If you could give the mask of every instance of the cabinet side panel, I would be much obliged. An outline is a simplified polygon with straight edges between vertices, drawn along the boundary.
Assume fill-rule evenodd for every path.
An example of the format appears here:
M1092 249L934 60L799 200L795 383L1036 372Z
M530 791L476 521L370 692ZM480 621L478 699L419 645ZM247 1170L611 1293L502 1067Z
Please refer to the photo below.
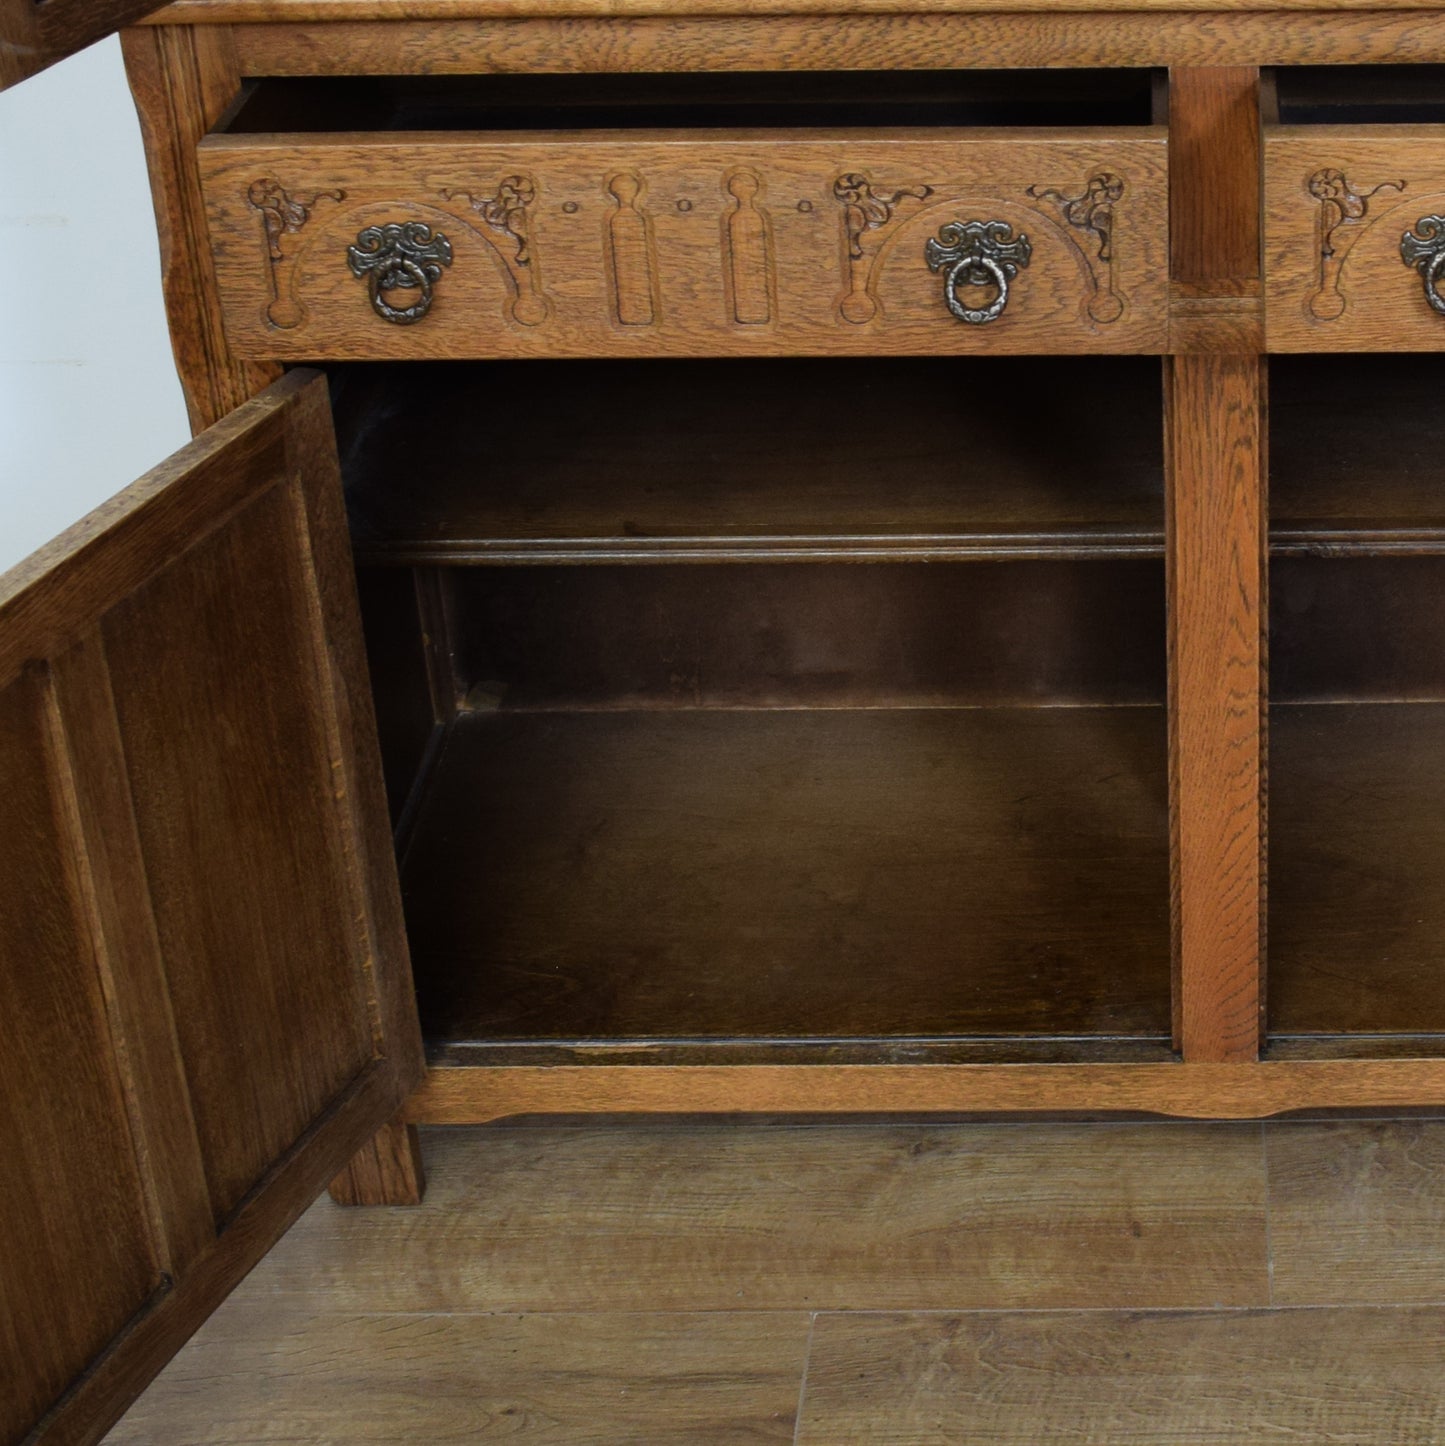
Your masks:
M216 1216L222 1222L319 1113L373 1057L369 1005L350 950L332 796L337 769L315 699L320 690L293 505L278 485L115 610L104 629L139 827ZM277 1029L286 1020L307 1020L307 1030Z
M5 1046L0 1052L0 1319L0 1442L12 1446L160 1287L110 1036L78 861L57 775L57 751L47 742L49 705L41 675L28 672L0 693L0 792L5 800L0 840L0 975L4 981Z
M194 432L198 434L279 377L279 368L232 361L224 339L196 163L196 147L238 93L240 81L228 27L165 26L128 30L121 35L127 73L142 127L162 257L162 279L175 359Z

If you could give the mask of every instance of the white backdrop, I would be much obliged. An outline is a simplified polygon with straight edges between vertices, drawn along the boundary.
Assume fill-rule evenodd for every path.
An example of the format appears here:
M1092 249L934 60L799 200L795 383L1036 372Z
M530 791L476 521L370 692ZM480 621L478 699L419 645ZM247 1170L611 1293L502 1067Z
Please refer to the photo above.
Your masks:
M4 281L0 293L0 573L185 443L189 431L165 328L155 225L136 114L126 86L118 41L113 38L0 95L0 251Z

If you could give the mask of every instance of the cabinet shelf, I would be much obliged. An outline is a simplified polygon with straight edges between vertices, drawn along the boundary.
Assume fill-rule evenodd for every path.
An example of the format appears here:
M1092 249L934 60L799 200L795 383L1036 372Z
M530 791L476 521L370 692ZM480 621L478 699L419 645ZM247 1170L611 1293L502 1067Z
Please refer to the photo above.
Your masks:
M1072 1045L1158 1054L1168 1049L1170 1010L1165 720L1160 706L1004 708L716 709L463 714L449 729L420 798L403 858L403 885L424 1030L437 1063L596 1058L598 1049L650 1049L678 1057L772 1058L810 1048L843 1059L992 1055L1071 1057Z
M1163 464L1159 365L1152 358L960 360L908 359L481 364L470 366L348 369L336 394L353 532L360 561L390 564L1161 557L1163 545ZM428 438L425 467L416 463L418 436Z

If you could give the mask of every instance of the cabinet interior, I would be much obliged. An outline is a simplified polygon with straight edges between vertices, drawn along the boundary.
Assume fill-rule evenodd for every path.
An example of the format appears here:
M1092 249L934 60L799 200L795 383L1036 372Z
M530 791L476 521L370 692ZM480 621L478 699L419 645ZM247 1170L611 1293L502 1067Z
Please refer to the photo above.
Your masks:
M1278 112L1266 117L1286 125L1445 124L1445 65L1341 65L1283 67L1265 72L1267 108Z
M897 359L337 366L332 383L423 1022L435 1063L602 1058L621 1046L650 1059L1138 1058L1168 1052L1170 1020L1162 413L1158 359ZM1438 859L1445 856L1445 677L1440 639L1445 578L1445 490L1437 408L1445 358L1298 356L1271 359L1269 1033L1275 1054L1433 1050L1445 1027L1436 949L1445 914Z
M1043 70L784 72L397 77L267 78L253 81L217 130L235 135L283 132L414 132L742 127L755 128L1013 126L1031 127L1144 126L1156 122L1163 73L1142 69L1094 70Z
M1268 1017L1272 1052L1437 1052L1445 1047L1445 1001L1438 950L1445 917L1445 649L1445 449L1438 398L1445 381L1445 356L1278 356L1270 360L1271 475L1273 516L1308 520L1308 533L1272 550L1270 622Z
M435 1063L600 1057L620 1045L659 1058L1166 1057L1171 1033L1160 364L1156 358L535 364L336 369L336 407L423 1023Z

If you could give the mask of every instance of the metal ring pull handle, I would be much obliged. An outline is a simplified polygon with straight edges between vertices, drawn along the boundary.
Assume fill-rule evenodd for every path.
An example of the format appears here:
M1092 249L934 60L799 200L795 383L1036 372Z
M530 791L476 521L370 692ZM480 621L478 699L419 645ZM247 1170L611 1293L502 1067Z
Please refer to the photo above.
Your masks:
M366 279L372 307L384 320L401 326L420 322L430 311L443 268L451 265L453 257L451 242L441 233L433 234L428 226L420 221L369 227L358 235L356 244L348 249L348 260L353 276ZM399 291L420 291L419 299L401 309L388 303L387 294Z
M931 270L943 272L944 299L952 315L970 325L983 325L997 320L1004 312L1009 300L1009 283L1029 264L1033 247L1025 233L1015 237L1009 224L1001 221L948 222L925 245L925 258ZM995 289L994 298L982 307L969 307L959 296L960 287Z
M1440 215L1429 215L1419 219L1414 231L1407 230L1402 237L1400 249L1404 264L1418 271L1422 278L1426 300L1437 313L1445 314L1445 299L1439 289L1440 278L1445 272L1445 218Z

